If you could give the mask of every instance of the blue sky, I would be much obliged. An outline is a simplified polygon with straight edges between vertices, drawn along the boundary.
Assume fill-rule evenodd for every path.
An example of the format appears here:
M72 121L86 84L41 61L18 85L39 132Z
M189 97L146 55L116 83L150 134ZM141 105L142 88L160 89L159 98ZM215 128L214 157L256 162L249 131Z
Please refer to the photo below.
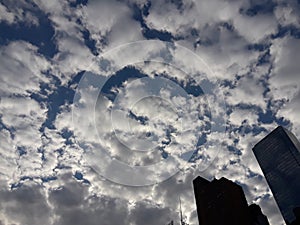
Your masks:
M89 224L138 224L166 224L172 220L179 221L179 194L181 198L185 219L191 225L198 224L191 180L199 175L210 179L224 176L242 185L249 203L258 203L272 225L284 224L275 202L251 150L254 144L279 125L285 126L300 138L300 86L298 53L300 49L300 1L259 0L132 0L116 1L102 0L0 1L0 225L18 224Z

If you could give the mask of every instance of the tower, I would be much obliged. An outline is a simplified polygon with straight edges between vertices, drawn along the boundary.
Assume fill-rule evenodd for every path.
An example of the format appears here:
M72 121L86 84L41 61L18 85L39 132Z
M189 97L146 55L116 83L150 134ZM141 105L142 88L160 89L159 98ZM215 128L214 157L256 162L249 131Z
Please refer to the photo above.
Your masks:
M251 225L250 218L250 213L248 209L248 205L243 191L241 187L233 182L225 178L215 179L211 182L199 176L193 182L194 190L196 201L198 217L199 221L199 225L214 225L218 224L227 225Z
M279 126L254 146L253 151L256 158L262 170L276 201L286 223L289 224L296 219L292 209L300 206L300 144L296 137L289 131L283 127Z

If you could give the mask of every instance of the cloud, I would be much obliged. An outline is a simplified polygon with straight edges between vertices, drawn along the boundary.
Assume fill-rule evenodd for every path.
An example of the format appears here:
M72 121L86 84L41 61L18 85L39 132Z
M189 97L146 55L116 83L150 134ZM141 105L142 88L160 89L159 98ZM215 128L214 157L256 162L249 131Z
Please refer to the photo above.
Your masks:
M46 109L41 107L38 102L27 97L27 98L8 97L1 99L1 104L0 108L2 116L1 118L3 123L7 129L2 130L3 135L2 138L4 138L3 143L7 143L7 145L3 145L0 151L4 157L9 152L15 154L4 158L1 160L8 161L3 165L9 166L14 157L14 164L16 165L9 169L9 167L5 168L5 170L10 170L15 174L10 179L10 183L13 182L12 179L16 181L19 178L23 176L36 176L39 169L41 169L42 165L41 153L38 152L42 144L41 135L39 130L46 117ZM18 152L22 149L22 153Z
M132 9L129 8L128 5L123 2L115 1L110 1L106 0L104 1L92 1L79 12L78 13L80 16L84 27L88 29L90 33L92 38L96 41L97 48L101 51L106 51L120 45L144 39L142 35L139 22L134 20L133 15Z
M277 23L275 19L274 21L273 15L258 15L254 17L250 17L239 15L237 15L233 20L233 24L234 26L243 37L248 41L252 43L256 43L261 41L269 35L274 34L277 30Z
M263 109L264 111L266 108L266 103L264 99L264 95L263 94L265 90L263 86L260 82L256 80L252 77L243 77L236 82L236 86L232 89L229 89L228 92L227 98L227 102L232 105L243 104L257 106Z
M8 130L2 129L0 132L0 138L2 145L0 155L0 165L1 169L0 178L2 180L4 180L5 186L8 186L9 181L14 177L15 169L16 167L17 169L17 160L16 162L17 154L14 148L12 148L13 144L13 140L11 138L10 133Z
M271 48L271 53L274 60L274 64L269 82L270 83L271 95L275 102L277 100L281 100L284 102L282 106L278 111L276 115L278 117L283 117L289 120L294 124L293 129L297 136L300 136L299 129L296 127L299 127L297 116L300 108L299 103L299 98L300 88L299 75L300 67L297 61L297 56L300 49L299 45L300 41L290 36L285 37L280 39L275 40Z
M12 42L5 46L2 46L0 50L0 56L1 60L0 64L1 68L0 71L1 75L0 79L1 81L0 88L1 92L1 96L6 96L10 93L18 94L23 95L27 95L33 92L37 92L40 88L39 86L41 82L50 83L49 79L45 75L46 71L51 68L51 64L41 55L37 53L37 47L23 41L19 41L15 42Z
M299 71L300 67L295 57L297 56L300 49L299 44L299 40L294 38L290 36L285 37L280 39L276 39L271 47L271 54L274 59L274 68L272 69L272 73L270 79L270 84L271 90L273 94L276 99L280 98L284 98L288 99L292 98L298 92L299 88Z
M230 115L230 117L229 119L231 124L234 125L238 126L238 127L243 125L244 122L246 122L250 125L254 125L257 124L258 117L257 112L253 111L237 109L238 110L234 110ZM245 115L247 115L246 119L245 116Z
M278 22L283 26L289 26L291 25L299 28L299 22L300 20L299 13L300 7L299 9L299 4L296 3L298 2L289 1L291 2L278 1L277 0L278 4L274 11L274 14Z
M0 8L1 16L0 20L2 21L6 21L7 23L11 24L13 23L15 19L15 15L7 10L7 8L2 4L0 4Z
M73 180L64 180L64 185L57 189L49 191L49 200L50 204L54 207L54 212L56 216L56 220L54 224L60 225L77 224L99 224L99 220L102 224L120 224L127 221L126 217L128 214L126 201L119 199L111 198L107 196L89 196L88 188L85 186ZM69 175L64 175L65 179L69 179Z
M0 4L0 13L1 11L0 21L4 21L10 25L22 23L26 25L27 26L38 26L39 24L39 20L37 16L33 14L35 14L35 7L29 3L25 1L18 1L18 5L10 1L8 1L3 4Z
M5 216L1 218L1 213L0 214L0 218L4 224L30 224L34 225L41 224L52 224L52 216L51 209L48 204L45 197L45 191L38 185L29 182L25 185L15 190L11 191L5 189L1 189L0 192L1 203L0 204L0 212Z
M198 224L191 180L199 174L209 178L225 176L243 185L248 201L259 203L272 224L282 220L260 169L251 151L252 146L276 126L281 117L289 121L294 132L299 136L297 117L299 110L299 68L297 60L299 40L289 35L277 37L278 25L298 27L298 8L291 3L284 4L279 1L274 10L261 2L263 10L258 10L255 15L249 15L256 3L252 1L150 1L94 1L70 7L70 2L35 0L35 5L46 14L55 30L53 39L58 49L53 58L49 59L39 54L37 47L24 41L12 41L0 47L0 91L1 95L0 110L0 141L2 145L0 149L1 186L0 197L6 200L0 203L0 224L100 224L152 224L156 223L167 224L171 219L178 220L178 199L173 196L181 196L183 210L189 223ZM137 153L120 141L113 131L110 111L117 103L110 99L117 94L121 95L119 108L130 106L133 115L126 117L131 124L131 129L119 119L116 125L124 131L123 139L140 148L140 143L133 141L129 135L131 131L141 135L148 131L155 135L166 152L178 152L196 148L198 159L181 168L180 172L166 181L149 187L127 187L108 181L90 165L95 162L100 168L106 165L95 159L84 158L87 152L100 147L117 159L132 165L149 165L162 159L161 154ZM139 102L137 98L147 92L147 84L140 82L133 82L134 76L115 86L107 95L99 96L94 108L93 98L106 78L129 65L152 79L157 76L166 78L191 91L189 100L177 95L168 87L162 88L159 93L167 102L182 105L187 113L183 125L171 108L152 98ZM26 7L22 2L19 6L0 4L0 20L11 25L25 22L29 26L38 25L39 20ZM78 87L78 73L84 71L93 72L97 77L86 82L77 93L77 102L66 101L53 112L48 97L62 87L71 90ZM153 41L138 42L146 39L145 29L158 31L156 39L165 32L169 32L173 43ZM259 113L270 110L277 116L271 122L263 125ZM217 129L209 133L209 124L227 124L228 130L226 135ZM55 114L52 127L45 127L45 121L49 120L49 110ZM194 147L200 133L205 136L203 145ZM167 172L172 169L170 165L165 164L156 171ZM171 124L175 130L166 135L165 124ZM217 155L216 159L208 162L210 166L207 170L202 169L208 159ZM199 86L209 92L204 95L195 89ZM79 114L71 110L81 105ZM226 112L229 120L219 120ZM74 177L76 172L83 174L81 179ZM218 86L218 93L208 91ZM216 115L215 120L211 123L211 113ZM112 171L115 176L123 171ZM161 144L170 140L173 144ZM179 134L179 129L185 129L183 133ZM124 179L134 179L130 175ZM147 126L141 125L143 119ZM63 94L58 98L67 98Z
M166 224L170 222L173 218L172 217L172 211L168 208L162 208L151 204L147 204L147 202L141 202L136 204L130 212L131 214L132 222L137 225L140 224L156 224L154 223L162 224Z

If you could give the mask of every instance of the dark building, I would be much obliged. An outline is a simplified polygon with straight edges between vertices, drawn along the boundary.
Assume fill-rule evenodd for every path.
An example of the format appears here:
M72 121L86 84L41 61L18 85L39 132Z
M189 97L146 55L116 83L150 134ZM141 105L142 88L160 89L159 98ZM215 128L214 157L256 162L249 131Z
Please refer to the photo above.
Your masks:
M290 225L300 225L300 207L297 207L293 209L294 214L296 218Z
M254 146L253 151L258 162L263 172L280 210L285 221L288 224L292 223L296 218L293 212L293 209L300 206L300 143L294 135L286 129L280 126L279 126Z
M268 219L267 218L262 212L260 206L255 204L251 204L248 208L249 208L251 224L254 225L269 225Z
M269 225L268 221L261 211L259 206L252 206L253 210L251 212L251 207L249 208L243 191L241 187L233 182L225 178L215 179L211 182L199 176L193 182L195 196L197 208L198 217L199 221L199 225L259 225Z

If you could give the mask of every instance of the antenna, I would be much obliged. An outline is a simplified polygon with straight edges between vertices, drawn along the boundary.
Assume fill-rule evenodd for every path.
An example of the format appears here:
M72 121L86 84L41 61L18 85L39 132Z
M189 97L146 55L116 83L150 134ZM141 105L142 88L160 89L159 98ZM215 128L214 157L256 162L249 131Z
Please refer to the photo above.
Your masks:
M181 199L179 195L180 210L180 221L181 225L185 225L184 221L183 220L182 210L181 203Z
M182 212L181 199L179 195L180 212L180 225L190 225L185 222L184 221Z

